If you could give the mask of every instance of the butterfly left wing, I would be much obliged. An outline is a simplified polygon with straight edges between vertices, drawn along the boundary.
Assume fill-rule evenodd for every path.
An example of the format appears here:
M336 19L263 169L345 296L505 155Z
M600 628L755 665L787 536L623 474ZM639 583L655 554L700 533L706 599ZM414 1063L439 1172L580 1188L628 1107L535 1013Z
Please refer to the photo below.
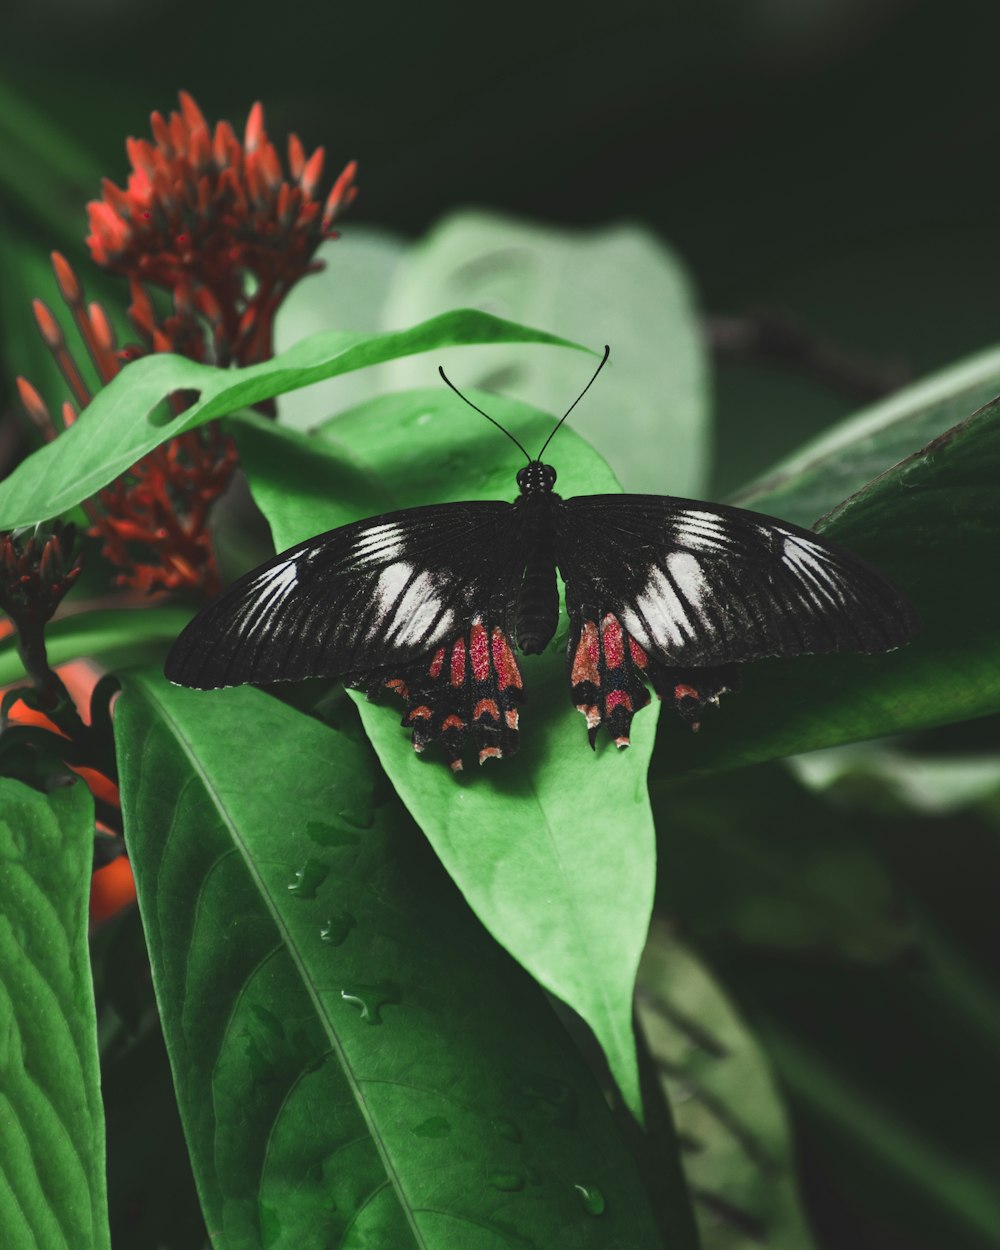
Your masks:
M900 592L870 564L819 535L780 520L733 507L670 497L634 495L583 496L563 501L558 513L556 547L571 622L570 659L574 698L587 717L592 739L599 725L605 722L620 745L625 745L632 713L648 701L642 674L691 718L738 679L733 664L754 659L838 651L881 652L900 646L920 629L915 611Z
M467 736L476 738L482 759L516 751L517 711L521 681L511 642L524 557L517 512L509 503L471 502L420 507L382 515L332 530L284 551L238 580L188 624L168 655L164 674L174 683L200 689L318 677L338 677L369 692L388 687L407 699L404 723L412 726L415 749L440 738L450 761L459 761Z

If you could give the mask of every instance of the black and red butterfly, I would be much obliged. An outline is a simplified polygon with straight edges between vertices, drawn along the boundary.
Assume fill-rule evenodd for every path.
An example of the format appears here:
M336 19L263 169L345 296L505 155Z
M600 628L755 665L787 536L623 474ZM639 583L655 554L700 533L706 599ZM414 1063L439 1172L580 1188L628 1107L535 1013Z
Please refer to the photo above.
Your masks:
M166 658L165 674L175 684L199 689L334 676L371 694L387 688L402 696L415 750L437 741L452 769L461 770L463 750L472 738L481 762L515 753L523 682L515 651L541 653L554 636L558 620L557 568L564 582L569 628L567 659L571 699L585 717L592 747L602 725L620 748L628 744L632 715L649 702L648 683L697 729L703 707L740 683L735 664L767 657L846 651L872 653L895 649L918 632L918 617L903 595L870 564L812 532L744 509L666 496L619 494L562 498L553 491L557 472L540 458L574 402L534 459L517 473L517 500L425 505L385 514L338 528L299 543L242 577L189 623Z

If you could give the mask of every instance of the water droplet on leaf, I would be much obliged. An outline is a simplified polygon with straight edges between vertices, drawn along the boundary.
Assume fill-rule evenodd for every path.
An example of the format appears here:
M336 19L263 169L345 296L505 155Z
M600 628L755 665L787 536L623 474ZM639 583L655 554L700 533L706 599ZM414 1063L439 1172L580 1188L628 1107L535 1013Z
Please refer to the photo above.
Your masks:
M289 892L299 899L311 899L315 898L317 891L329 874L330 868L319 860L309 859L302 868L298 869L288 887Z
M577 1184L573 1186L580 1197L584 1209L590 1216L599 1216L603 1214L606 1208L606 1204L603 1194L596 1186Z
M329 918L321 928L320 933L321 940L325 943L334 946L339 946L346 940L356 923L356 919L349 913L344 912Z
M367 1023L375 1025L382 1023L380 1008L390 1004L397 1004L401 1001L400 988L389 980L370 985L360 985L343 989L341 995L344 1001L358 1008L361 1013L361 1019Z

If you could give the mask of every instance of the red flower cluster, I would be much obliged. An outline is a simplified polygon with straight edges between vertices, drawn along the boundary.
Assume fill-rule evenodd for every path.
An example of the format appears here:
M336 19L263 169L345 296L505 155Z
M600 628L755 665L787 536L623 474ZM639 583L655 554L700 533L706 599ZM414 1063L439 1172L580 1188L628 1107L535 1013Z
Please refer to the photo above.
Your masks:
M145 591L188 588L212 594L219 590L219 576L207 526L209 508L226 487L236 463L235 447L214 425L185 433L149 454L85 505L91 521L89 535L103 539L103 555L120 570L117 584ZM146 345L117 349L113 330L105 310L97 303L86 304L80 281L64 257L54 252L52 258L57 284L101 382L106 385L128 360L158 348L143 331L144 306L136 316L136 300L129 312L134 326L142 333ZM38 329L60 368L78 407L83 408L91 401L90 389L70 349L58 320L42 300L33 301ZM25 378L17 378L22 403L48 442L59 433L43 399ZM200 339L186 335L190 323L180 316L167 319L158 335L174 334L168 348L193 355ZM66 400L62 412L63 428L75 422L78 408ZM149 305L141 287L137 295Z
M103 538L103 555L119 568L118 583L144 590L196 588L211 596L221 589L217 565L207 524L210 508L226 487L236 463L236 448L215 423L185 433L155 449L131 469L127 477L119 478L98 495L104 515L96 520L90 532ZM152 560L136 554L135 547L153 552Z
M251 108L242 145L226 120L211 129L190 94L180 92L180 109L167 120L156 111L150 117L154 141L128 139L127 151L133 170L124 190L105 178L102 199L88 205L91 231L87 241L96 263L129 278L134 290L140 282L160 286L173 293L176 307L203 315L212 329L215 363L252 364L272 356L273 315L292 285L318 266L312 259L320 242L337 234L331 227L340 210L354 200L355 163L347 165L323 203L314 197L324 168L324 150L319 147L307 160L301 141L293 134L287 143L291 180L286 182L278 152L265 133L263 107L258 103ZM150 320L146 320L158 350L163 350Z
M323 239L337 236L331 224L355 196L353 161L344 169L324 202L315 198L325 156L321 147L307 159L301 142L292 134L287 148L292 181L285 181L277 151L267 138L261 104L251 108L242 145L225 120L212 131L194 100L182 91L179 112L150 118L154 141L128 139L127 149L133 168L125 191L105 179L102 199L88 205L91 231L87 241L95 262L128 278L132 295L128 316L140 342L117 348L109 318L99 304L85 302L80 282L63 256L52 253L58 287L103 385L131 358L166 350L223 366L256 363L273 355L273 319L284 297L299 278L322 267L313 257ZM104 539L104 555L121 569L119 584L145 590L191 587L210 594L218 589L218 574L206 526L211 502L221 494L235 465L235 449L214 429L193 431L151 453L88 505L93 534ZM63 403L63 427L68 426L92 396L52 310L36 299L35 319L69 386L74 403ZM41 396L25 379L17 379L25 408L48 440L58 433ZM172 297L171 311L158 310L149 287L163 287ZM141 559L140 548L152 548L153 559Z

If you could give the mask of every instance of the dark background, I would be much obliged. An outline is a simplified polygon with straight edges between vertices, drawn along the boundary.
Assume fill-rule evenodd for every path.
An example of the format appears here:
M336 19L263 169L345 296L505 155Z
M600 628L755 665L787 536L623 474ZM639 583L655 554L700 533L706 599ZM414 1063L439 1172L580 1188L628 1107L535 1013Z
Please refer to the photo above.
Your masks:
M996 198L1000 120L996 99L1000 6L968 0L725 0L475 6L452 3L313 6L113 0L77 5L68 0L23 0L6 4L0 86L18 93L0 124L3 216L7 231L45 250L54 243L81 259L81 207L102 174L125 180L124 135L147 134L150 109L170 110L181 85L193 92L210 118L228 116L240 130L253 98L265 101L270 133L278 139L294 128L308 144L325 143L332 170L354 156L361 162L361 194L351 218L417 236L447 210L477 203L564 225L639 219L663 235L690 265L704 307L713 314L740 314L761 307L790 314L812 333L831 338L885 377L916 376L996 340L995 288L1000 265ZM765 369L724 362L716 381L722 457L716 487L728 490L819 426L859 406L866 388L803 377L796 368ZM19 114L25 102L65 140L59 176L44 169L46 142Z
M124 136L147 134L149 110L174 108L179 86L192 91L210 120L228 116L239 132L253 99L262 99L273 139L296 130L308 145L326 144L331 171L359 159L361 193L349 220L418 236L447 211L478 204L565 226L641 220L678 251L690 269L706 318L745 317L763 308L844 349L847 368L826 377L795 363L719 357L714 379L719 451L713 493L727 491L900 377L920 375L998 341L1000 322L995 306L1000 257L998 69L1000 5L967 0L677 0L607 5L265 5L257 0L192 3L20 0L5 5L0 64L0 380L5 414L14 414L13 376L40 377L42 359L27 307L54 246L65 251L98 296L102 289L86 262L84 202L96 194L101 174L125 181ZM904 1185L895 1211L865 1199L865 1164L850 1145L838 1165L824 1123L813 1124L794 1100L811 1209L836 1250L931 1250L960 1242L927 1230ZM923 1009L886 1008L884 983L874 972L825 973L830 1019L818 1008L816 968L804 967L792 995L818 1039L834 1038L843 1054L878 1055L874 1079L883 1090L927 1020ZM904 817L880 827L919 891L936 882L941 912L961 917L965 884L938 852L943 840L996 869L996 835L973 824L919 826ZM768 967L728 970L744 989L744 1010L768 999ZM902 1115L911 1108L911 1093L948 1053L943 1040L898 1099ZM940 1092L961 1139L964 1097L953 1102L946 1081Z

